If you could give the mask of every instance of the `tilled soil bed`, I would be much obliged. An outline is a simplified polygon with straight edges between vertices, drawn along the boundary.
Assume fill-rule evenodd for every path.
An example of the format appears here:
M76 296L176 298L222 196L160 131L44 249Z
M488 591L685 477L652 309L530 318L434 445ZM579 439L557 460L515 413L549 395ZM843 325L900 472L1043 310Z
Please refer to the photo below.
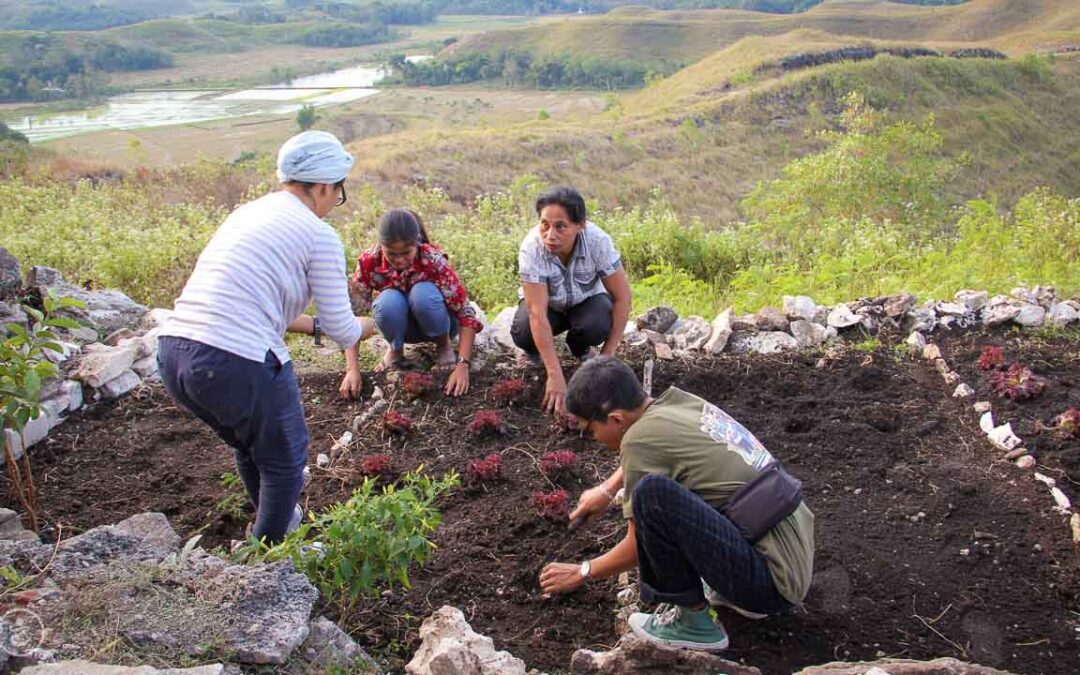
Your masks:
M971 399L959 401L932 366L889 347L870 352L851 350L820 360L820 353L720 357L657 363L654 391L674 385L702 395L740 419L804 484L806 499L818 518L814 583L804 608L756 623L720 610L733 641L726 656L777 674L832 660L953 656L1021 673L1074 673L1080 658L1080 557L1045 487L1001 457L980 432ZM521 406L500 409L507 436L477 441L465 429L477 409L491 408L490 385L516 373L487 371L474 376L471 393L455 401L431 392L416 403L405 403L382 378L369 377L365 389L381 384L397 409L412 416L416 429L406 437L388 437L377 423L362 429L350 451L329 470L315 469L306 504L314 510L347 498L359 480L359 464L367 455L389 453L394 476L423 464L426 472L465 471L469 461L495 451L501 455L504 478L497 482L463 487L442 501L444 521L434 538L439 547L429 565L410 574L413 586L364 604L346 625L363 645L398 670L416 647L420 622L444 603L461 607L473 627L535 668L564 671L574 649L614 644L615 582L594 582L569 597L542 598L536 578L544 562L555 560L574 562L597 555L618 541L624 528L617 513L570 534L564 524L539 519L530 504L531 493L563 486L572 498L615 468L618 457L574 434L558 430L537 408L543 387L539 372L526 372L527 390ZM218 479L232 468L231 451L157 387L147 387L114 404L99 404L59 427L34 456L46 537L62 525L64 536L144 511L164 511L183 537L200 531L210 545L241 537L246 518L215 508L227 494ZM1080 502L1080 441L1049 437L1043 426L1067 405L1080 405L1080 347L1075 337L1016 340L1007 334L938 336L946 358L994 409L999 424L1007 420L1038 454L1041 471L1054 477L1074 502ZM974 362L985 341L1006 345L1050 382L1042 398L1009 405L990 397ZM327 451L366 404L337 400L338 373L312 373L301 378L312 439L311 456ZM578 452L578 475L552 483L537 468L542 454L561 448ZM640 372L642 354L627 354Z

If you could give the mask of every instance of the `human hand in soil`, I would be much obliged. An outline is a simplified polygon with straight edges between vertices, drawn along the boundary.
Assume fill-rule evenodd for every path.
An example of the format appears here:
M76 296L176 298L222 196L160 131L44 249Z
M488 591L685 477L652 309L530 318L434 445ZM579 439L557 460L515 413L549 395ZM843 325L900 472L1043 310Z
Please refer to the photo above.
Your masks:
M566 593L574 591L582 585L584 581L578 564L566 563L548 563L542 570L540 576L540 586L544 593Z
M593 517L605 513L612 500L603 485L598 485L583 492L578 502L576 508L568 515L571 521L581 518Z
M463 395L468 392L470 383L469 363L458 363L453 369L448 379L445 391L446 395L457 397Z
M561 372L548 374L543 402L543 408L545 412L556 412L566 415L565 398L567 386L565 379Z
M358 369L349 369L344 376L339 389L340 397L347 399L356 399L360 394L362 387L362 372Z

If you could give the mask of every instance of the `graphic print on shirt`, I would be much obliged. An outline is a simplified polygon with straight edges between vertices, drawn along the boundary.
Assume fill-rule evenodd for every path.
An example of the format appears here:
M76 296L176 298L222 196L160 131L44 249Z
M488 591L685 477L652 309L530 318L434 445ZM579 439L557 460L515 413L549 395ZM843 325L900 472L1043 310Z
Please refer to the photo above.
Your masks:
M701 430L718 443L724 443L741 457L752 468L759 471L775 460L764 446L747 430L738 422L718 407L705 402L701 416Z

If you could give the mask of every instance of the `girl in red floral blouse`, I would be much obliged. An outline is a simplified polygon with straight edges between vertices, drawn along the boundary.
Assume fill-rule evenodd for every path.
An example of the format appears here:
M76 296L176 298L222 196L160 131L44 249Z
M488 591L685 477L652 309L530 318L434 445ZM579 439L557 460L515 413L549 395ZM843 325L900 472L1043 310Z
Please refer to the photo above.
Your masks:
M376 325L390 344L378 369L402 367L404 359L403 348L405 343L435 342L438 350L437 365L454 365L446 387L446 394L457 396L466 393L469 387L469 366L475 335L484 328L468 300L467 291L450 265L446 253L431 243L419 216L407 209L392 209L381 217L378 229L379 243L360 255L351 288L358 295L360 312L372 311ZM459 348L456 359L451 339L460 332Z

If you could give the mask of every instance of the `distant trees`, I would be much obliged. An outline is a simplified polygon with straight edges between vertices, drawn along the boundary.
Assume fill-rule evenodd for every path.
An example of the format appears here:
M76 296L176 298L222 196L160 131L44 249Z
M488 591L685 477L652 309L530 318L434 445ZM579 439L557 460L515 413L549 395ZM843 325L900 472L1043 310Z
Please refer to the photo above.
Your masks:
M308 46L323 47L348 47L372 44L389 40L393 34L385 24L379 23L355 25L342 23L313 28L304 32L291 41Z
M25 37L9 45L0 56L0 77L0 101L27 101L86 96L98 93L104 89L105 79L104 72L140 70L166 67L172 64L172 57L166 53L144 47L126 47L115 43L101 42L85 47L69 46L50 34L38 34Z
M393 75L390 80L412 85L442 85L466 83L481 80L502 79L504 83L514 86L528 86L543 89L570 88L591 88L609 90L639 87L645 84L648 77L658 71L669 73L678 69L679 64L648 64L634 61L596 57L583 57L566 54L535 56L528 52L509 49L491 53L471 52L451 58L422 62L410 62L400 55L391 56L388 65Z

